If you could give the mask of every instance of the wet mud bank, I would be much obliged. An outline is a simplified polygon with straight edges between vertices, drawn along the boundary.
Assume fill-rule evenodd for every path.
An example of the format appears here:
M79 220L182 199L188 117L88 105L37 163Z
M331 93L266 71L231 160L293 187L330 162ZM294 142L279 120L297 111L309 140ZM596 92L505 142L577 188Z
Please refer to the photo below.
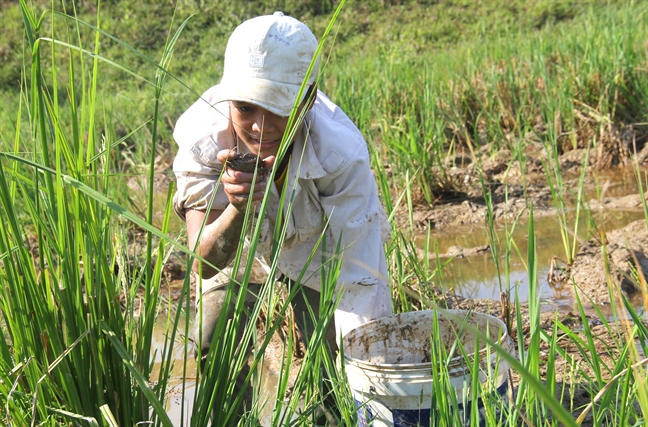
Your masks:
M579 229L566 230L571 240L569 246L578 247L571 262L567 262L564 251L550 254L547 278L541 278L557 292L577 293L586 308L610 306L610 296L614 297L615 291L620 304L620 293L637 301L643 279L648 276L648 219L634 220L615 229L605 215L622 215L627 219L643 217L648 193L641 195L636 182L636 170L645 175L644 161L648 158L648 151L644 149L625 163L636 164L638 168L621 165L606 169L598 169L597 156L582 150L572 150L559 157L563 182L566 216L571 218L578 207L582 219L589 222ZM492 201L492 210L495 227L527 220L532 206L534 220L559 215L545 169L547 162L543 150L537 150L536 157L528 156L522 172L519 161L507 151L482 159L482 166L470 164L462 168L453 168L454 174L461 178L461 191L450 198L442 198L434 206L420 204L414 208L414 225L420 232L432 227L437 235L445 234L445 241L451 243L438 256L442 259L461 258L490 255L491 249L489 243L465 247L452 242L453 234L460 243L464 234L487 228L488 207L484 195L483 182L487 183L486 190ZM583 188L579 207L575 202L576 193ZM557 218L554 223L548 222L549 226L559 230L561 226ZM587 159L586 173L582 178L579 173ZM401 218L396 221L404 226L410 219ZM608 283L613 283L613 292L608 291Z
M565 286L569 286L573 283L574 292L578 293L580 298L584 305L606 306L612 303L612 299L616 300L617 305L621 305L621 293L628 297L634 297L641 292L641 283L648 275L648 228L645 220L639 220L629 224L624 228L615 230L583 243L580 247L572 265L563 268L558 279Z
M552 185L556 188L557 167L552 166L552 161L542 146L532 146L527 154L520 156L506 149L492 155L483 154L477 164L462 154L449 160L452 165L447 168L448 181L452 183L452 190L438 198L432 206L419 200L413 207L414 226L420 231L430 229L442 231L456 227L484 226L487 213L487 205L484 195L484 189L492 200L493 217L496 223L501 223L505 219L512 221L517 218L524 219L528 217L529 207L532 206L535 218L557 214L548 177L552 179ZM559 156L559 176L567 197L568 208L573 207L573 199L579 187L581 171L585 168L586 173L583 183L586 194L586 204L593 210L615 209L620 210L641 208L636 197L624 197L637 188L630 183L635 180L634 163L644 170L644 166L648 161L648 146L634 156L614 157L615 161L611 163L597 160L600 156L585 149L570 150ZM409 215L405 212L400 212L396 219L397 226L409 227ZM608 167L602 168L601 163Z

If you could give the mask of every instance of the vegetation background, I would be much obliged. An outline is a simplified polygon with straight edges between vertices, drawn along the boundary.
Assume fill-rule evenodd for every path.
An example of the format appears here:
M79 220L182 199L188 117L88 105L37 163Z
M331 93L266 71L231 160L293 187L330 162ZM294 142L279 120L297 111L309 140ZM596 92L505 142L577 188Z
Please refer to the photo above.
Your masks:
M640 2L615 0L462 1L386 1L364 2L351 0L345 5L325 49L327 61L321 88L357 122L373 147L390 137L398 142L382 148L390 153L390 162L404 170L428 169L453 150L494 143L494 150L525 136L537 124L554 118L550 108L562 113L563 128L558 131L567 134L576 130L571 105L576 99L617 121L631 122L647 102L631 85L620 100L614 88L646 79L633 58L645 51L642 39L645 18ZM56 9L93 24L100 8L101 29L155 61L159 58L168 36L185 18L190 18L174 48L168 70L190 89L169 80L160 101L159 151L172 153L175 149L171 134L175 120L203 91L220 80L224 50L228 36L242 20L279 9L307 23L320 38L337 4L330 0L268 1L215 1L143 2L126 0L101 2L29 2L38 10ZM115 41L102 36L98 54L115 62L119 67L102 65L97 95L99 103L108 115L118 139L132 133L150 113L151 85L156 71L147 60ZM0 118L0 133L6 142L14 127L21 81L30 77L23 71L30 65L19 2L2 1L0 5L3 32L0 47L0 93L4 100L4 113ZM453 187L446 176L430 170L418 175L417 181L427 202L432 202L435 191ZM144 158L149 136L145 127L121 142L124 155L135 152L134 159ZM66 80L68 54L61 48L57 56L60 81ZM543 97L542 83L548 76L552 86L543 91L557 99L550 105ZM89 29L80 28L80 43L89 43L93 36ZM614 108L632 103L629 116L614 112ZM413 136L417 139L415 156L409 156ZM50 70L49 57L43 57L43 72ZM618 27L635 28L634 32L615 32ZM43 34L51 30L46 19ZM617 99L612 106L605 98ZM59 25L72 27L71 21ZM594 14L603 20L592 21Z
M106 1L52 2L0 1L0 97L0 205L4 223L0 233L0 303L5 340L0 342L0 403L6 409L3 420L12 425L42 424L133 425L150 417L159 425L170 425L164 409L175 338L188 332L179 320L190 308L188 278L176 307L161 290L164 262L173 250L189 253L178 230L173 229L168 193L161 206L154 206L156 177L168 176L176 147L171 136L176 118L206 89L219 81L226 39L243 19L279 10L305 21L320 38L331 21L339 2L322 0L177 2ZM461 190L462 181L450 172L463 155L475 163L503 149L511 150L523 171L526 152L539 146L547 153L544 166L559 217L568 261L577 243L567 214L558 154L588 147L606 156L591 156L596 167L626 162L629 150L645 145L648 116L648 4L633 0L389 1L363 2L350 0L344 5L325 44L321 87L358 125L367 138L383 200L393 221L400 203L411 217L413 205L434 203ZM634 319L621 335L602 313L599 320L616 339L608 351L616 356L610 366L603 363L593 342L584 310L580 306L585 336L556 320L550 332L541 329L538 301L530 297L528 309L517 304L512 316L526 335L518 334L519 360L508 360L522 378L513 406L495 399L488 425L515 425L521 418L531 424L576 425L571 414L589 412L592 425L642 425L648 405L645 370L648 331L636 310L618 295L613 295ZM432 290L419 287L416 300L401 284L425 284L442 273L428 236L422 263L407 233L395 230L388 251L396 312L435 307ZM248 362L223 323L217 354L196 398L193 425L205 425L212 407L218 404L232 425L242 398L231 390L232 377ZM319 365L335 376L335 365L316 344L307 355L293 395L313 398L296 423L313 418L324 397ZM152 330L163 307L171 314L156 383L152 381ZM341 377L333 395L347 425L356 423L357 409ZM536 295L537 270L531 216L527 259L529 295ZM442 379L434 385L444 407L458 407L451 385ZM566 385L588 390L593 406L574 408ZM490 397L489 383L478 386L479 373L475 361L471 404L476 405L478 392ZM499 254L504 277L515 245L508 236ZM433 421L448 425L466 425L452 409ZM131 177L142 177L143 196L138 197L126 186ZM573 343L585 364L560 348L559 340ZM559 379L551 369L560 357L571 370ZM283 403L288 383L284 376L276 401ZM272 425L286 425L285 413L276 411ZM246 340L255 341L256 325L247 325ZM281 323L269 316L266 330L277 330ZM335 284L335 266L324 280ZM549 349L547 359L540 359L541 345ZM639 272L634 279L645 289L645 281ZM436 350L441 358L449 356L443 346ZM623 138L630 129L634 147ZM487 224L495 236L493 218Z

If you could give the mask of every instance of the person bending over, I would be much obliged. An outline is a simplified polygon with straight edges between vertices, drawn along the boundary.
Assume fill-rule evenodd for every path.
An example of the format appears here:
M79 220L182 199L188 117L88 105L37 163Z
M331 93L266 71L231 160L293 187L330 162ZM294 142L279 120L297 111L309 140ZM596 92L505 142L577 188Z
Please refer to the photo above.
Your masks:
M235 29L226 46L223 78L182 114L175 127L174 137L179 147L173 166L177 181L177 191L173 200L174 209L186 222L189 247L215 267L196 261L193 272L201 272L197 294L202 300L202 333L199 339L204 356L209 348L219 315L231 315L231 308L223 309L227 287L235 275L231 265L237 251L250 195L255 205L270 191L248 290L252 299L261 284L266 282L275 227L286 227L286 234L277 262L277 280L296 281L304 269L303 290L293 302L296 320L303 336L308 336L313 327L306 305L318 310L320 294L321 250L327 250L330 258L338 246L342 249L342 263L337 284L338 305L334 315L335 327L327 330L327 339L333 347L338 337L369 321L393 313L383 245L390 233L390 227L378 197L366 142L358 129L342 110L316 88L317 62L308 80L308 90L297 105L305 114L271 183L267 171L273 166L302 82L316 53L318 42L306 25L279 12L245 21ZM235 170L236 156L245 152L260 157L260 172ZM324 232L328 248L318 248L312 262L307 261ZM292 197L292 210L280 204L282 190ZM276 223L280 208L284 213Z

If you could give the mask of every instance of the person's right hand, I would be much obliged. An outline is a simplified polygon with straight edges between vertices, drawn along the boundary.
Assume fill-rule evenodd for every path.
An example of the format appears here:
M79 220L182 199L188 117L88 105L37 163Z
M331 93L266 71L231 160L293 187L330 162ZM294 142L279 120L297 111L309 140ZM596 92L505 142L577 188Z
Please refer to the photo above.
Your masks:
M252 197L252 201L257 202L261 201L268 185L268 174L259 171L256 175L256 180L254 183L255 173L236 171L226 166L228 160L233 160L237 153L233 150L222 150L217 155L217 159L227 167L221 177L221 183L228 198L230 204L240 211L245 213L253 184ZM270 156L262 160L264 163L259 165L269 170L273 167L275 156Z

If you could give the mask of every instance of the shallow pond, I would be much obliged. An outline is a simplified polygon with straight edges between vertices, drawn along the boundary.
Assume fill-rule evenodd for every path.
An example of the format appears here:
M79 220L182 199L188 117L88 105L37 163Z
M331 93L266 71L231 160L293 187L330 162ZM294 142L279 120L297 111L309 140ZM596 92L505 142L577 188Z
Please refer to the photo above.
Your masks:
M449 261L441 271L442 277L441 283L446 290L451 290L459 295L470 298L488 298L499 300L501 291L506 288L506 278L504 277L505 257L501 254L499 273L490 250L478 254L462 257L456 257ZM553 256L565 260L565 251L560 232L560 226L554 216L534 219L535 234L537 249L538 274L540 298L556 307L573 307L573 296L569 290L555 288L548 283L547 278ZM522 222L513 230L513 239L517 246L512 252L510 264L510 282L513 294L517 291L520 301L524 302L528 300L528 278L526 265L527 259L528 223ZM440 253L444 253L454 245L469 248L488 245L488 236L484 230L473 230L468 232L446 233L436 236ZM643 212L606 212L599 226L608 231L622 227L635 220L643 218ZM504 242L506 237L504 231L498 232L500 242Z
M435 284L458 295L469 298L487 298L499 301L501 291L506 290L506 285L504 244L508 235L512 235L513 244L511 251L509 283L511 288L511 300L517 292L520 302L528 301L527 249L529 225L528 220L520 220L514 227L509 223L509 230L505 230L500 223L497 233L499 259L499 271L492 254L487 248L490 242L484 226L437 232L431 235L440 255L461 248L478 248L482 249L473 255L439 259L445 265L440 272L440 279L435 279ZM546 310L561 309L573 310L575 301L571 289L557 288L551 285L547 279L554 256L558 261L558 265L565 265L559 261L566 259L560 224L556 215L534 218L534 230L536 242L538 286L539 296ZM645 218L641 208L628 207L621 210L591 210L589 221L581 210L577 231L576 252L581 243L599 235L600 231L608 232L621 228L634 221ZM597 178L604 183L598 187L604 187L604 197L620 197L638 193L637 185L632 176L610 173ZM568 214L570 227L569 242L570 249L574 242L574 209ZM595 199L597 195L594 186L587 191L587 199ZM419 247L424 249L426 236L419 236L416 240ZM639 297L635 297L630 300L640 305ZM599 230L587 226L594 223Z

